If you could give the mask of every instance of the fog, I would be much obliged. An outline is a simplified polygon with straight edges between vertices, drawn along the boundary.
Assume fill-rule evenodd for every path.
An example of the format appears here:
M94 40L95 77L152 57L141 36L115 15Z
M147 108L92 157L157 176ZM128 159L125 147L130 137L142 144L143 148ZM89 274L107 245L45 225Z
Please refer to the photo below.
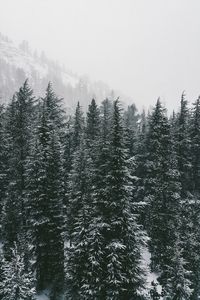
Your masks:
M200 93L200 58L200 20L199 16L200 6L200 1L196 0L56 0L0 0L0 31L17 42L28 40L33 48L44 50L49 57L64 63L68 68L79 74L88 74L92 80L103 80L115 89L120 90L131 97L139 107L153 105L159 96L169 109L176 108L179 104L181 93L185 89L188 100L193 102Z

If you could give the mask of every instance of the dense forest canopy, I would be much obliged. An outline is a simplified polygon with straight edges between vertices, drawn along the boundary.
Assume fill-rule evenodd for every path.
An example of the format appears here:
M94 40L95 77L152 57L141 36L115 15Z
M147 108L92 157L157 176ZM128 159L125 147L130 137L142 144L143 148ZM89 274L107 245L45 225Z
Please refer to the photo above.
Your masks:
M92 98L86 114L83 113L81 105L77 103L75 115L67 115L63 108L62 101L55 93L51 84L47 86L45 96L41 98L36 97L29 84L27 80L8 103L0 106L0 300L31 300L44 291L48 293L51 300L65 299L118 300L148 300L152 299L177 300L197 300L200 296L200 131L200 99L196 100L189 109L186 94L182 94L179 110L168 117L162 102L158 99L152 111L146 116L144 112L140 114L134 104L123 110L119 100L102 99L100 106Z

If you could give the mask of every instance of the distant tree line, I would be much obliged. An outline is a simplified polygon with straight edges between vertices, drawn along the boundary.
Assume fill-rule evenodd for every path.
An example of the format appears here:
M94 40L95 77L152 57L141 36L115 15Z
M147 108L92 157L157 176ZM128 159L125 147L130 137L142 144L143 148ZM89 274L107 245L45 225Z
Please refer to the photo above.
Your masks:
M118 99L114 101L106 99L98 106L93 98L85 116L78 102L74 116L68 116L62 108L62 99L57 98L50 83L43 98L36 98L27 80L8 104L0 106L0 300L33 300L36 294L48 289L50 293L50 299L127 300L163 299L168 300L197 300L200 296L200 98L189 108L185 94L182 95L179 111L169 117L159 98L154 108L147 116L139 114L134 104L123 110ZM158 274L158 281L163 291L158 291L154 282L148 290L145 283L146 271L141 265L142 247L148 247L151 257L151 271Z

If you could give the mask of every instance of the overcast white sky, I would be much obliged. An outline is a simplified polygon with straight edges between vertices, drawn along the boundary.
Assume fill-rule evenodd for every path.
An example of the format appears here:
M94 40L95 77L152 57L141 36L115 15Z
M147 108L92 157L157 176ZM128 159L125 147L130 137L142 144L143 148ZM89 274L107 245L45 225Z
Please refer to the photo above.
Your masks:
M178 106L181 93L185 89L189 100L194 101L200 93L200 0L194 0L0 0L0 32L17 41L27 39L34 48L42 49L51 57L65 63L68 68L80 74L88 74L91 79L104 81L112 87L120 90L133 98L137 104L147 106L155 103L158 96L165 102L170 109Z

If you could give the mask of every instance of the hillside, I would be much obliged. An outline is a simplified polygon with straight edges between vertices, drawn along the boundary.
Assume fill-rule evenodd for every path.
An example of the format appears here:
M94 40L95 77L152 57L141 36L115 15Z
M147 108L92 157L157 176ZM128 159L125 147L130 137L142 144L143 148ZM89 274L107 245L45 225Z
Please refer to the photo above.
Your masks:
M19 88L26 78L28 78L37 96L38 95L43 95L48 82L51 81L58 96L64 98L66 108L73 109L78 100L85 109L90 101L93 97L99 102L106 98L114 95L119 96L120 94L122 100L126 102L127 98L128 97L122 96L120 92L115 92L104 83L100 81L98 82L93 82L88 79L87 76L79 76L69 71L63 66L47 58L44 53L40 54L31 50L26 41L22 42L18 47L10 40L6 37L0 34L0 102L7 102L12 96L15 91Z

